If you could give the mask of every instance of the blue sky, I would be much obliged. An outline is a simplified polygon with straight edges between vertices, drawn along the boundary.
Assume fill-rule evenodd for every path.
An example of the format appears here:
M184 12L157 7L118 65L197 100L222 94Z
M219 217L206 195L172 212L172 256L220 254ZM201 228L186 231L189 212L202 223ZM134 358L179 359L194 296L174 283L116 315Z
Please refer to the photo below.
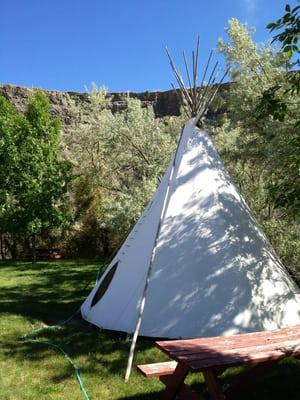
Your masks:
M226 37L224 29L227 25L228 19L234 17L257 28L255 40L259 42L272 38L265 27L267 23L279 18L282 14L287 1L275 0L0 0L1 23L0 28L0 83L8 83L24 86L58 90L82 91L93 82L100 86L104 85L111 91L127 91L168 90L173 80L165 53L166 44L175 58L180 56L182 50L191 51L199 34L200 36L200 54L203 59L207 57L211 48L215 48L218 37ZM293 6L295 0L288 1Z

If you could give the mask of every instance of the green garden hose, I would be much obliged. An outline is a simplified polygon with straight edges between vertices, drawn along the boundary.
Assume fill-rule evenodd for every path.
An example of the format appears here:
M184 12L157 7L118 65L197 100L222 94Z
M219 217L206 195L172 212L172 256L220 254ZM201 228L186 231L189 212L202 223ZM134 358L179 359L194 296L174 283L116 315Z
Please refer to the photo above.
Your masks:
M26 334L27 338L23 337L23 339L27 342L31 343L44 345L52 347L54 349L59 352L63 354L63 356L67 359L74 369L76 378L79 385L81 391L83 395L83 399L86 400L90 400L90 398L85 388L82 380L80 375L80 371L76 364L75 363L67 353L59 346L49 341L43 341L36 339L29 338ZM45 328L39 330L46 330L50 328L54 328L52 326Z
M23 341L30 343L44 345L51 347L62 354L68 361L74 369L76 378L83 396L83 400L91 400L85 388L80 374L80 370L72 359L61 347L54 343L50 341L43 341L35 338L37 335L49 330L54 330L60 328L65 325L69 323L78 313L80 310L80 306L73 314L65 320L58 324L50 325L46 327L35 329L21 337ZM97 271L96 282L97 283L100 277L101 265ZM91 280L83 287L82 291L88 287L92 280Z

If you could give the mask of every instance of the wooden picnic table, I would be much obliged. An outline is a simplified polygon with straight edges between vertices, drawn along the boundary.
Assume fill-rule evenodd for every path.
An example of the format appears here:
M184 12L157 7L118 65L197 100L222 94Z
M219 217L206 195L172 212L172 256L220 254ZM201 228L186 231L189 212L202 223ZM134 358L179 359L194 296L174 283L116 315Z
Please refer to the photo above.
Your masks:
M194 339L158 341L156 343L157 347L170 357L173 361L168 362L142 365L138 366L139 370L147 377L158 376L166 386L163 396L165 400L174 399L177 395L181 399L201 399L202 397L183 382L189 373L202 373L211 399L216 400L228 399L240 390L245 388L248 383L253 383L254 379L276 361L291 356L299 358L300 354L300 325L296 326L269 331L251 333L229 336ZM223 394L218 378L227 368L234 366L253 366L238 377L236 382Z

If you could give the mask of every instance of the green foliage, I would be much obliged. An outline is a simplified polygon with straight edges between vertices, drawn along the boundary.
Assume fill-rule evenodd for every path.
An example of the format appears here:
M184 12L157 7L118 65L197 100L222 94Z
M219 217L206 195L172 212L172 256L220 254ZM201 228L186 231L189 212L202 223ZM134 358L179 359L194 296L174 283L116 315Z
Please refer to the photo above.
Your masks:
M156 119L152 107L142 107L140 100L127 97L123 98L124 110L120 112L112 112L113 106L106 90L93 87L89 97L89 105L84 109L73 106L73 112L76 116L77 123L64 136L64 151L67 157L74 165L75 173L77 177L73 185L74 196L73 203L73 209L76 216L76 236L79 240L89 236L94 238L93 243L98 242L106 243L105 249L98 244L98 251L109 252L117 245L139 216L155 189L164 171L174 149L176 140L175 134L180 132L180 126L176 118Z
M285 84L277 84L264 91L258 103L258 108L262 117L271 116L276 120L283 121L287 116L288 118L289 102L284 98L280 98L280 92L285 96L300 94L300 75L297 71L286 76ZM267 27L271 32L275 30L280 30L282 31L273 37L273 42L279 42L281 45L281 51L291 60L286 64L290 68L300 64L299 58L293 62L291 61L293 56L299 55L299 51L298 44L300 36L300 18L299 16L300 6L297 6L292 9L289 4L285 8L286 13L283 17L274 22L268 24ZM299 118L294 127L300 127L300 121Z
M37 92L30 100L25 114L18 113L10 103L1 96L0 101L0 161L3 166L1 177L4 183L1 188L0 197L0 224L3 232L18 233L26 235L38 235L55 227L61 226L67 222L67 216L65 212L63 201L66 195L71 177L71 167L69 162L60 159L58 153L58 147L60 126L58 121L50 116L50 108L48 98L41 92Z
M295 93L285 93L289 84L285 68L286 60L286 55L273 49L269 45L259 46L254 43L246 26L241 24L236 20L230 20L227 32L230 39L227 43L220 39L219 49L224 55L232 77L235 81L225 98L225 107L226 111L212 127L215 133L215 143L225 163L259 222L284 262L298 279L299 261L300 237L296 234L299 230L300 202L300 165L299 158L300 132L296 125L298 118L297 97ZM276 86L280 87L276 93L277 99L282 108L277 108L278 118L266 115L258 108L259 100L263 95L267 95ZM284 104L288 105L287 114L289 118L283 118L280 113L285 113Z
M19 118L14 108L4 97L0 96L0 166L1 164L0 173L0 179L1 183L0 190L0 219L2 222L0 225L3 230L3 216L9 204L9 190L12 178L12 172L14 164L14 161L19 154L15 145L15 139L20 123Z
M273 41L278 41L281 43L283 52L287 53L288 57L291 58L295 52L295 54L299 53L298 43L300 36L300 19L299 15L300 9L300 5L293 8L287 4L285 8L286 12L283 17L279 18L276 22L272 22L267 25L267 27L271 32L275 30L282 30L281 32L274 36Z
M225 55L227 63L231 66L231 73L237 83L229 95L229 129L241 129L238 144L238 153L246 163L250 161L255 162L255 168L259 168L263 177L264 187L269 200L276 206L284 206L292 216L300 215L300 207L298 194L300 189L299 168L299 129L295 128L298 117L298 108L296 95L284 92L287 85L286 74L284 70L285 59L280 52L276 52L269 46L258 47L253 42L245 27L236 20L231 20L228 31L230 40L229 45L220 40L219 47L220 51ZM256 108L260 98L275 86L282 88L277 91L278 102L289 103L288 120L281 117L284 107L278 110L278 120L265 116L263 119ZM246 57L242 48L246 48Z
M258 115L262 118L265 116L272 115L274 119L282 122L285 118L288 108L286 103L278 97L277 93L280 88L280 85L276 85L266 90L262 93L261 99L260 97L257 109Z

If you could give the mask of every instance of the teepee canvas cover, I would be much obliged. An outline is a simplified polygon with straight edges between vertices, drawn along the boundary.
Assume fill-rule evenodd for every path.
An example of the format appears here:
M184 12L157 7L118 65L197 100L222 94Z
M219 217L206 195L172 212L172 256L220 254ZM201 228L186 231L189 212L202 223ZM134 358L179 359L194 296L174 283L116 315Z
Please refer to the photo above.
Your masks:
M188 338L221 335L272 329L300 323L300 299L295 285L258 226L243 199L231 181L217 153L207 132L196 128L192 119L185 126L175 155L151 201L105 272L81 307L82 316L88 321L102 328L132 333L135 329L146 282L148 276L148 286L145 299L145 306L141 324L140 335L155 337L176 338ZM150 263L152 271L148 275ZM151 263L155 246L154 258Z

